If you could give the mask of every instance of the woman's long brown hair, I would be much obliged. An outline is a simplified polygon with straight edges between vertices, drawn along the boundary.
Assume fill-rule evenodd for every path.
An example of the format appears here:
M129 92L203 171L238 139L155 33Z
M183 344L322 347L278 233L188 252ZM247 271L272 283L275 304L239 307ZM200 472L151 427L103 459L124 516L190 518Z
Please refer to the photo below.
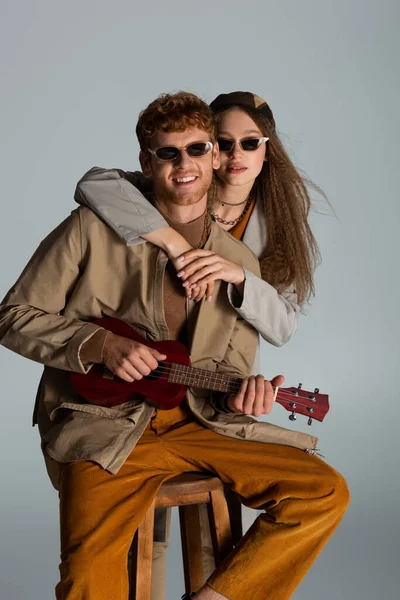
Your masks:
M308 223L308 217L311 206L311 200L307 188L311 187L323 194L319 188L298 171L289 157L276 132L275 123L253 109L243 106L229 107L216 113L216 119L221 114L235 108L242 110L252 118L264 136L269 137L266 150L268 158L255 182L259 198L263 199L266 217L268 238L266 250L260 258L260 263L262 278L281 292L290 286L295 286L299 304L305 303L315 293L314 284L314 271L321 259L317 243Z

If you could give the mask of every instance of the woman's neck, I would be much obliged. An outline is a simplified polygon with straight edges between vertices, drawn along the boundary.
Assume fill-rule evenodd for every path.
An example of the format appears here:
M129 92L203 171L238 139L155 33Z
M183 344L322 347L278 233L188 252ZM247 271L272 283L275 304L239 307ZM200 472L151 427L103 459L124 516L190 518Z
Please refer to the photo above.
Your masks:
M233 186L225 183L219 180L217 186L218 193L217 195L220 202L227 203L223 208L230 208L234 209L233 204L237 205L243 202L247 199L254 184L254 180L241 186ZM221 205L218 201L216 208Z
M231 222L229 225L219 221L219 226L228 231L235 226L232 222L236 219L241 216L243 212L246 208L248 199L254 184L254 181L242 186L233 186L218 182L217 187L217 197L213 207L213 211L219 218Z

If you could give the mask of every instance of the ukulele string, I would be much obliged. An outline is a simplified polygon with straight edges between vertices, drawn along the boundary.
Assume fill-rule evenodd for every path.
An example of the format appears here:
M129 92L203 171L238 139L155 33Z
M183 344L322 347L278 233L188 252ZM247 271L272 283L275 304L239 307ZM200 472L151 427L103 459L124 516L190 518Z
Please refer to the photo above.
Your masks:
M168 363L164 362L161 364L169 366L168 368L158 367L151 372L158 375L174 373L177 377L186 377L193 378L200 377L197 375L188 373L187 369L194 369L194 367L177 363ZM308 408L308 405L299 401L299 397L289 392L285 392L282 388L278 392L278 398L290 402L294 402L296 405ZM235 378L241 382L221 382L225 389L223 391L227 393L237 393L240 389L242 381L240 378ZM215 381L209 383L217 383L217 379L223 377L223 376L232 377L231 375L218 373L211 371L202 370L202 372L206 372L208 376L208 381L214 377ZM199 387L207 382L203 381L199 381L197 380L188 383L178 382L170 382L174 383L196 387L196 383L200 383Z

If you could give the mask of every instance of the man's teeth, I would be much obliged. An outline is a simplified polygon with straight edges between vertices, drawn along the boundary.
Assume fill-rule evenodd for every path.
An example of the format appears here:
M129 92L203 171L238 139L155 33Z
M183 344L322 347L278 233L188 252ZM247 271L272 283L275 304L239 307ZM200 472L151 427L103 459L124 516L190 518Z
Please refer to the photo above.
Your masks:
M184 183L188 182L193 181L197 178L195 177L185 177L183 178L178 178L175 180L179 183Z

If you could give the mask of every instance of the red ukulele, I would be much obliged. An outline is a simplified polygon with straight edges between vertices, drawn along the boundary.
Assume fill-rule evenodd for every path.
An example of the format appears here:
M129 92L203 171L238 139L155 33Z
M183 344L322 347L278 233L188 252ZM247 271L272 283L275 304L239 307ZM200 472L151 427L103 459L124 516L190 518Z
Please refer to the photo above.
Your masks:
M117 335L134 340L167 355L168 361L159 362L158 367L147 376L131 383L125 381L115 376L102 364L95 364L87 374L70 373L70 377L75 390L90 403L110 407L121 404L141 395L160 409L166 410L176 408L184 398L188 387L207 389L236 394L239 390L243 379L232 375L191 367L189 353L185 346L179 342L171 340L152 342L146 340L131 327L122 321L111 317L94 320L94 323ZM301 383L297 388L277 388L276 401L290 412L289 420L296 420L296 413L308 416L308 425L315 419L322 422L329 409L328 395L320 394L317 387L312 393L301 389Z

